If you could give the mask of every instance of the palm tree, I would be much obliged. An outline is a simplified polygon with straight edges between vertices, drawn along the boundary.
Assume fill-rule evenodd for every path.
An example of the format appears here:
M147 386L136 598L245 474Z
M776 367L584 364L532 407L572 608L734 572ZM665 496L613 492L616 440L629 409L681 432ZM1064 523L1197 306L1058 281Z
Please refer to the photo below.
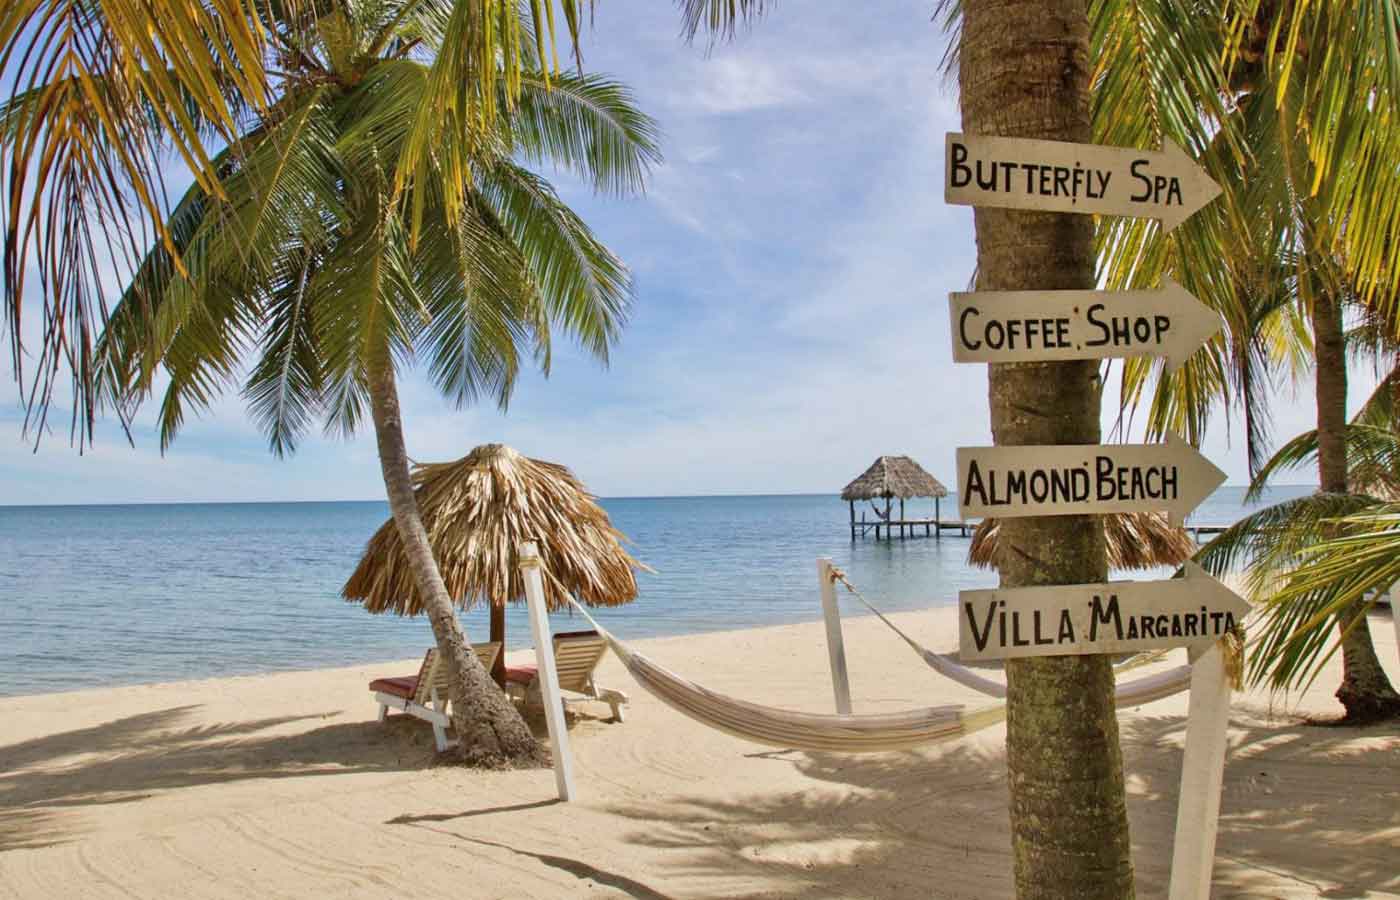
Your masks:
M1018 897L1131 898L1134 883L1110 658L1106 656L1062 656L1007 660L1007 760L1014 869ZM1085 4L1074 0L1010 3L963 0L957 54L963 127L969 133L1090 142L1090 34ZM1095 280L1092 220L1088 217L976 208L977 290L1093 289ZM1096 444L1101 441L1098 365L1086 362L989 366L991 425L996 444ZM1062 516L1003 520L997 564L1001 586L1092 583L1108 577L1103 527L1093 516Z
M1389 535L1375 525L1395 513L1400 490L1400 423L1395 416L1400 369L1391 372L1342 431L1349 491L1320 493L1271 506L1239 521L1202 549L1198 557L1207 568L1220 573L1247 561L1250 593L1264 599L1262 620L1256 625L1250 664L1251 678L1285 689L1304 687L1317 677L1323 665L1340 646L1347 675L1338 694L1344 700L1350 721L1365 722L1400 715L1400 699L1393 691L1366 632L1364 645L1351 638L1365 627L1365 613L1374 601L1374 593L1394 583L1375 581L1386 573L1389 561L1377 554ZM1320 455L1318 429L1300 434L1280 448L1256 475L1250 491L1255 497L1274 475L1316 462ZM1341 630L1341 641L1330 640L1333 623ZM1339 563L1349 558L1356 564L1348 568ZM1319 543L1317 535L1331 536Z
M656 156L655 124L633 107L626 89L601 77L542 72L531 41L512 97L503 78L494 83L496 117L424 116L442 105L438 61L451 39L458 8L448 0L354 0L311 14L286 10L262 23L269 32L297 36L297 51L278 59L276 88L264 111L245 110L237 137L213 158L217 193L196 181L163 222L169 240L148 252L114 309L94 353L94 382L103 401L124 415L158 388L157 372L165 374L158 420L162 450L188 417L237 384L276 454L291 453L310 426L348 435L368 416L373 423L388 498L442 655L451 670L454 723L469 759L484 763L533 758L539 749L517 713L471 653L436 565L414 499L396 391L396 370L421 357L437 389L458 405L488 397L505 406L526 353L548 370L552 327L559 326L604 362L624 319L631 294L627 270L527 164L549 162L587 178L600 192L637 191ZM40 90L18 95L6 109L6 124L43 114ZM142 139L159 142L164 129L153 119ZM418 140L433 152L414 156Z
M1359 13L1345 5L1230 2L1185 5L1165 0L1131 4L1097 0L1095 18L1100 67L1096 97L1096 132L1106 142L1142 145L1170 139L1194 148L1226 189L1225 201L1162 239L1140 224L1109 221L1100 234L1107 286L1117 288L1154 283L1163 273L1175 273L1196 295L1222 312L1228 325L1224 336L1171 377L1143 361L1125 363L1121 393L1126 409L1146 405L1148 434L1177 430L1197 442L1217 403L1242 411L1252 470L1263 464L1268 435L1263 401L1271 372L1280 367L1314 375L1318 408L1319 478L1324 494L1346 494L1348 485L1345 445L1346 361L1343 346L1343 307L1367 309L1395 342L1397 327L1392 237L1400 226L1400 209L1380 198L1396 197L1400 176L1393 164L1400 140L1400 64L1391 52L1400 24L1400 8L1384 2ZM1378 665L1364 618L1353 612L1337 620L1345 661L1340 698L1353 718L1371 718L1395 696Z
M124 282L132 278L152 237L183 267L167 222L170 217L162 171L171 152L206 193L222 200L218 165L208 146L236 141L249 114L264 115L279 92L284 68L297 66L310 29L339 6L335 0L150 0L136 5L113 0L7 0L0 9L0 85L7 85L11 99L0 214L3 231L3 304L15 380L25 384L23 334L26 267L32 260L39 279L41 332L26 400L26 423L42 435L59 378L70 375L73 398L72 436L79 444L92 437L97 387L92 348L110 310L102 270L116 270ZM464 122L487 123L522 91L522 74L533 67L557 74L556 5L576 58L584 0L479 0L454 4L441 26L443 53L430 63L437 86L419 115L423 124L405 149L412 160L428 152L434 123L450 112ZM403 5L405 20L425 14L441 15L441 4L426 2ZM461 145L437 148L442 156L468 149ZM38 91L21 109L13 101Z

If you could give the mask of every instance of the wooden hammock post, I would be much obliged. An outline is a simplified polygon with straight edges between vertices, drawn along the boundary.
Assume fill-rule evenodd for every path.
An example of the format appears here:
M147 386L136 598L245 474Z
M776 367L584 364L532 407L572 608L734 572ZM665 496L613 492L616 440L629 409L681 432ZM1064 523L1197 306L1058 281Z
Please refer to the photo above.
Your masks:
M849 715L852 711L845 653L835 586L832 576L832 562L830 558L818 558L817 565L836 709L838 714Z
M1206 900L1210 894L1227 739L1228 719L1232 689L1225 672L1224 658L1218 641L1195 659L1192 667L1188 721L1170 878L1169 900Z
M539 566L541 562L535 542L524 542L518 548L519 562L524 582L538 669L537 677L541 687L553 759L553 765L559 797L563 801L571 801L575 795L570 747L552 644L552 637L547 615L547 608Z

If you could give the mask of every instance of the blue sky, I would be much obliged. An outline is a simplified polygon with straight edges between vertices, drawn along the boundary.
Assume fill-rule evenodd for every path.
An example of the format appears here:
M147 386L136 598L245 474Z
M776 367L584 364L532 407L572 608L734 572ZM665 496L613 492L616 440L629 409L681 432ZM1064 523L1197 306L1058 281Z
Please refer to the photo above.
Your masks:
M643 198L596 198L581 186L556 178L565 196L633 269L637 294L634 315L607 371L560 344L552 376L524 378L505 417L492 408L455 410L414 374L401 383L410 454L423 461L456 458L483 441L504 441L531 455L566 463L604 496L718 493L835 492L882 453L909 453L951 486L956 446L989 443L985 366L951 363L945 293L966 288L975 254L970 210L942 203L942 135L959 127L955 92L938 71L944 41L925 4L883 4L878 15L853 15L846 4L783 4L753 30L710 54L680 42L675 8L652 0L610 0L599 5L585 47L585 67L621 78L664 129L664 158ZM371 433L346 441L313 437L290 460L274 458L234 392L186 429L163 458L143 413L134 450L110 424L101 430L96 447L79 456L61 426L35 453L20 432L18 407L0 405L0 503L381 499L383 494ZM1284 385L1274 406L1275 435L1285 437L1311 425L1312 394ZM1237 483L1246 479L1245 452L1220 421L1203 449ZM1352 398L1359 403L1374 380L1357 372ZM0 380L0 396L15 397L14 384Z

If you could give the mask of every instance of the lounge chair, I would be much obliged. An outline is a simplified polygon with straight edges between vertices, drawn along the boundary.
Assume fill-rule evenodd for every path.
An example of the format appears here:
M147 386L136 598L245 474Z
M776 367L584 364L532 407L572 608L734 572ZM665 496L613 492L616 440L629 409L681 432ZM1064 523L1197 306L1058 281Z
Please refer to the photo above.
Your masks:
M382 678L370 682L369 688L379 706L378 721L385 721L390 707L429 722L432 726L437 751L441 753L458 742L447 740L446 729L450 723L448 713L448 666L440 663L436 648L428 649L417 676ZM481 643L473 646L478 659L489 672L501 650L501 643Z
M611 707L613 722L623 722L622 706L628 702L628 697L619 691L598 686L593 679L594 671L608 650L608 644L595 630L555 634L552 641L559 684L562 691L583 695L582 697L563 697L565 703L592 700L608 703ZM542 702L537 666L532 663L506 667L506 691L528 703Z

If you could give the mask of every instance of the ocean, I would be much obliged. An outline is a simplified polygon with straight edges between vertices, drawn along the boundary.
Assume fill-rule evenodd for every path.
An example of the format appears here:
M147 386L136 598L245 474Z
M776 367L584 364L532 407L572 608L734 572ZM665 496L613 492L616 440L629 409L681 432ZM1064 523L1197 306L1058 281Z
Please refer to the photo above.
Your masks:
M371 534L389 515L385 502L284 503L0 507L0 696L353 664L417 656L433 639L426 619L371 615L338 595ZM961 588L994 586L995 574L966 565L967 539L850 540L846 504L833 495L610 498L600 502L631 541L633 554L657 571L639 574L639 597L629 605L601 610L600 620L624 639L811 621L821 617L814 560L829 555L873 603L889 612L952 604ZM1191 521L1214 524L1232 523L1245 513L1242 488L1224 486L1199 508ZM507 614L508 647L529 646L524 605ZM462 616L470 638L486 639L486 610L476 609ZM1308 486L1273 489L1262 505L1309 493ZM931 501L911 501L908 515L932 515ZM943 499L943 518L956 518L956 502ZM578 627L561 613L555 628Z

